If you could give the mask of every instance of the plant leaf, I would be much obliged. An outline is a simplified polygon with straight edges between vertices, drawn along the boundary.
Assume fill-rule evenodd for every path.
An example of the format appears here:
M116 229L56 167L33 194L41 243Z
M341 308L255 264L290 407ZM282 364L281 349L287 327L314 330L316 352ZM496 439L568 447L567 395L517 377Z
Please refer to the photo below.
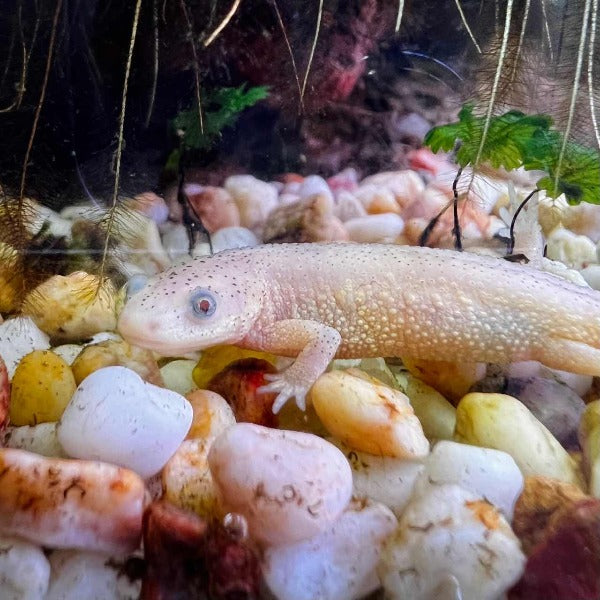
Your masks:
M533 150L529 142L535 135L548 130L553 121L548 115L526 115L519 111L511 111L499 116L492 117L484 143L480 150L481 141L484 133L485 118L473 115L473 105L467 104L460 110L458 122L434 128L426 135L424 143L435 152L440 150L449 151L458 145L455 160L463 168L475 162L479 153L480 162L485 162L496 168L502 167L509 170L518 168L530 159L526 153Z
M590 148L571 142L564 145L564 152L560 155L563 148L563 137L559 132L551 131L545 135L533 138L530 142L532 149L530 153L530 161L525 165L525 169L535 169L544 170L547 174L537 182L538 188L543 189L552 199L564 194L569 204L578 204L584 202L595 204L600 204L600 154L596 149Z
M252 87L246 90L244 85L237 88L220 88L206 95L203 105L204 119L202 131L199 123L197 105L182 111L171 121L174 128L183 132L183 143L186 148L197 150L208 149L225 128L233 125L243 110L252 106L268 96L268 88L264 86Z

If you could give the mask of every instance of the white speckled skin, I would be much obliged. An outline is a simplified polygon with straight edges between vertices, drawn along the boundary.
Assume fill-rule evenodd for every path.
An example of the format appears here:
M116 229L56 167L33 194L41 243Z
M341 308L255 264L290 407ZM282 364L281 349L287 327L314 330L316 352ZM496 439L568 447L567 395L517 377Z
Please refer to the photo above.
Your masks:
M507 363L522 360L537 360L553 368L600 376L600 293L574 284L534 268L474 254L405 246L343 243L339 244L279 244L227 251L172 268L159 275L128 301L118 323L120 332L133 343L167 354L178 354L226 342L298 358L295 363L266 388L280 392L276 410L292 395L302 405L304 395L333 357L403 356L433 360ZM198 317L191 308L190 295L202 288L215 296L217 309L211 317Z

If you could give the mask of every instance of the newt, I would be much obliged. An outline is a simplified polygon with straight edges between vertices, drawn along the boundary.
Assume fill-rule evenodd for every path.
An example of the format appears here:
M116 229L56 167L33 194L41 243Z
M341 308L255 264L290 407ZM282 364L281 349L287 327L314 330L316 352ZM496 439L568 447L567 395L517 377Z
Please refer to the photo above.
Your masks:
M117 329L129 342L171 357L220 344L231 344L296 359L288 368L271 376L261 391L278 393L273 408L276 413L289 398L295 397L298 407L305 408L305 395L333 358L396 357L447 361L505 363L534 359L552 368L583 374L600 375L600 293L529 266L465 252L385 244L316 243L308 244L277 244L230 250L195 259L162 272L129 298L120 316Z

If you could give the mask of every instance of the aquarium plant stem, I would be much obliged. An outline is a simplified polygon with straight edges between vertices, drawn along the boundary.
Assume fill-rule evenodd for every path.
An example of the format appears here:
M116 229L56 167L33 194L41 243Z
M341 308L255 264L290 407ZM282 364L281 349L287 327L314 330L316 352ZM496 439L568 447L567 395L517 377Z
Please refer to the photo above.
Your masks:
M271 0L277 17L290 57L299 96L300 109L300 113L304 111L302 90L294 55L280 11L276 0Z
M518 58L521 52L523 46L529 14L531 5L531 0L526 0L519 38L518 45L515 56L515 60L513 61L513 65L510 78L510 82L513 83L515 79L517 70L518 62Z
M600 132L598 125L594 102L593 73L593 65L595 46L595 42L597 27L598 5L598 0L593 0L590 30L590 36L588 54L588 66L587 70L588 84L588 93L590 106L590 110L593 127L597 145L600 149Z
M27 169L32 149L41 112L44 102L55 45L58 22L62 6L62 0L58 0L56 6L54 14L44 75L40 96L35 112L33 124L24 159L21 178L18 202L18 214L22 214L26 180Z
M578 92L583 62L585 42L586 41L588 24L591 6L591 0L586 0L584 8L582 22L576 66L570 100L568 117L557 165L554 181L555 188L557 188L566 149L572 126Z
M458 10L463 24L472 42L477 50L479 54L482 54L482 50L475 37L470 27L463 10L460 0L455 0L456 5Z
M204 134L204 122L202 110L200 84L200 77L198 59L194 37L192 22L189 16L185 2L185 0L180 0L180 6L183 14L186 21L193 63L195 88L198 111L198 116L201 134Z
M510 226L509 235L509 242L507 248L507 256L513 255L515 242L514 230L517 219L520 213L533 196L540 191L539 188L535 188L534 190L527 195L525 199L521 202L512 218Z
M461 236L461 232L459 220L458 209L458 191L457 186L463 171L463 167L459 167L455 178L453 182L452 188L453 194L453 216L454 222L453 233L455 237L455 249L459 251L463 251Z
M320 29L322 17L323 5L323 0L319 0L319 5L318 10L317 21L313 40L305 73L302 86L301 93L301 101L303 100L309 75L311 68L316 47Z
M398 6L398 10L397 15L395 27L395 33L398 34L400 30L403 15L404 11L404 0L399 0Z
M159 45L158 12L158 0L153 0L152 11L153 41L153 78L148 109L146 117L145 126L147 128L149 127L150 121L154 107L157 89L159 62Z
M119 129L115 165L115 177L111 207L109 211L107 226L99 277L99 285L98 292L102 286L105 268L110 242L112 226L113 226L116 214L120 179L120 175L122 151L124 139L124 127L126 111L127 96L128 86L137 31L141 6L141 0L136 0L133 23L126 65L123 88L121 109L119 119Z
M421 234L419 238L419 246L425 246L432 232L436 226L439 220L446 211L449 208L453 201L449 201L444 207L436 216L431 219Z
M204 42L204 47L208 47L217 37L221 32L227 25L233 17L239 6L242 0L235 0L229 11L221 22L213 32Z
M496 97L498 90L501 75L506 55L509 38L511 18L512 16L513 0L508 0L506 10L505 22L501 46L499 53L498 62L495 73L485 118L483 130L476 158L473 166L477 167L481 158L492 117Z

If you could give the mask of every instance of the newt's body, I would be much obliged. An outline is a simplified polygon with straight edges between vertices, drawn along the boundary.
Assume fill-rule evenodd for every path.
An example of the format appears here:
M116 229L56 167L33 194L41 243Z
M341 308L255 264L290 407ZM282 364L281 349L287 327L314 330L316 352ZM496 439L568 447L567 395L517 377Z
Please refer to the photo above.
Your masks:
M274 410L278 410L292 395L302 406L306 392L334 357L402 356L433 360L506 363L521 360L537 360L551 367L584 374L600 375L600 294L535 269L489 257L446 250L388 245L332 244L280 244L223 252L172 268L159 275L128 301L119 319L119 331L131 342L171 356L227 342L280 355L298 357L292 366L273 378L268 390L280 392Z

